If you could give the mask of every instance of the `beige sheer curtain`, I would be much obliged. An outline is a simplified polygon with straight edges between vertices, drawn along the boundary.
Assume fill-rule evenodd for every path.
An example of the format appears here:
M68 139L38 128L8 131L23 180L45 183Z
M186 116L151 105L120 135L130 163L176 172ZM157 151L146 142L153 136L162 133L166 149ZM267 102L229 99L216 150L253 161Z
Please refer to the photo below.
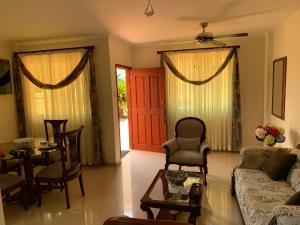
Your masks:
M68 119L67 130L76 129L81 125L85 125L81 138L81 158L83 164L87 164L89 165L93 163L93 153L92 122L90 100L89 66L87 65L80 76L71 84L63 88L52 90L42 89L37 87L24 76L22 76L22 85L24 97L24 103L27 131L28 136L35 137L45 137L45 134L43 122L44 119ZM29 55L28 54L20 56L25 65L31 73L35 75L37 79L43 82L54 84L60 81L68 75L76 66L84 54L84 51L77 51L52 53L45 53Z
M166 67L167 95L167 105L168 125L169 137L173 137L175 124L181 117L193 116L201 118L205 123L207 127L207 140L211 145L213 150L231 150L232 134L232 82L233 64L232 59L221 74L211 81L206 84L198 86L184 82L179 79ZM208 78L217 70L227 57L229 50L213 50L211 51L200 51L184 52L168 53L168 55L177 69L189 79L196 80L203 80Z

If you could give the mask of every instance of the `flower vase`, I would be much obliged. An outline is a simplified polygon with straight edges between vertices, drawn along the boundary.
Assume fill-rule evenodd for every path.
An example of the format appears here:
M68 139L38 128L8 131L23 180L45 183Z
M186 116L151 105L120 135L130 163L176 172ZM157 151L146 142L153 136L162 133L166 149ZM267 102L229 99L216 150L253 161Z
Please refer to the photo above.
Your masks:
M263 143L264 146L267 147L274 147L275 143L271 144L267 144Z

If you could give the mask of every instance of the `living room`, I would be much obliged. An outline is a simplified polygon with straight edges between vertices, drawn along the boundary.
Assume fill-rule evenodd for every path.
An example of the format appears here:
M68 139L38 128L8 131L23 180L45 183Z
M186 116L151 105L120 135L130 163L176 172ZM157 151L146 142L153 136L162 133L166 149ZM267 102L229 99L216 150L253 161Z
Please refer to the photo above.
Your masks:
M69 183L71 208L66 210L64 193L58 191L42 194L42 204L40 208L31 203L26 212L18 202L4 203L5 224L63 224L71 222L75 224L100 224L110 217L125 215L132 217L145 219L147 214L140 209L140 201L158 170L165 167L165 154L142 151L132 151L122 158L120 152L119 120L118 111L116 77L115 71L116 65L123 65L132 68L152 68L161 66L161 55L156 51L216 47L209 44L202 45L184 41L193 39L202 30L198 23L209 21L206 30L216 35L247 32L247 37L219 39L228 46L238 46L240 84L241 146L263 146L255 137L255 130L257 125L270 123L285 130L286 141L275 146L294 148L300 143L300 123L297 110L300 105L298 98L298 83L300 79L297 73L297 64L299 45L297 37L300 33L300 3L296 1L219 1L209 4L202 1L183 2L179 1L151 1L155 13L149 17L143 14L148 1L135 1L131 3L123 1L91 1L87 3L83 1L75 1L39 3L33 0L21 3L16 1L2 2L0 8L5 9L0 23L4 31L0 43L0 59L9 60L11 71L12 93L0 95L0 119L1 123L0 144L20 138L20 124L14 84L13 65L15 53L55 49L64 49L93 46L97 95L99 103L99 111L102 155L97 157L105 162L105 166L92 167L92 153L87 154L83 174L86 196L82 197L77 182ZM213 148L207 159L208 169L207 182L201 215L197 219L197 224L243 224L243 219L238 202L230 193L232 169L240 163L239 152L218 151ZM284 119L272 115L273 71L273 60L287 56ZM168 139L174 137L174 123L167 125ZM187 222L187 215L183 213L178 219ZM183 167L183 170L199 171L199 168ZM171 165L170 169L178 169L178 166ZM26 66L25 57L20 57ZM114 14L122 14L117 18Z

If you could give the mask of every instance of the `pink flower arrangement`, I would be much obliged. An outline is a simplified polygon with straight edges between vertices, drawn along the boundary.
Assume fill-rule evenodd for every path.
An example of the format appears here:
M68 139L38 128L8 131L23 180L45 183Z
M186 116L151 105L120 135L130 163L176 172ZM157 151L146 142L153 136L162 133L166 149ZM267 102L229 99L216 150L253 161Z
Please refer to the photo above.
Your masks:
M264 142L267 145L272 146L276 144L277 143L281 143L285 142L286 137L282 134L284 133L283 129L279 128L276 127L271 124L266 124L268 125L258 125L256 128L255 133L257 140Z

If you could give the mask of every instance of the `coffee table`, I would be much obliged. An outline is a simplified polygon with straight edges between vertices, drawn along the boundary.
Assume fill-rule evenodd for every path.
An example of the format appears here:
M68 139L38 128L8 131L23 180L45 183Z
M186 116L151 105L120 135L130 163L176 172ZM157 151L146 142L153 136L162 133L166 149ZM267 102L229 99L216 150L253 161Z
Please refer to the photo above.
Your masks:
M188 222L192 224L196 224L197 217L201 215L201 205L202 199L203 189L201 189L201 193L199 201L199 204L190 204L188 193L190 186L194 183L200 183L204 188L204 174L197 172L187 172L188 177L182 186L171 184L168 180L166 175L168 170L159 170L157 174L146 192L140 201L141 201L140 208L146 212L148 219L154 219L154 215L151 208L158 208L159 210L156 219L163 220L168 220L173 219L171 212L171 210L178 211L190 212Z

